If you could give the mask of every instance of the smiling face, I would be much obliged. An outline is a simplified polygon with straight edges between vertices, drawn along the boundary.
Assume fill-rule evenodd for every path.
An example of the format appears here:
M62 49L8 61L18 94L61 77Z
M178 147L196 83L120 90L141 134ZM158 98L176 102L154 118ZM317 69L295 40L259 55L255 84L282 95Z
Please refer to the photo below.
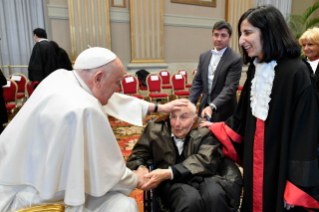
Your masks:
M213 34L213 41L214 47L215 47L217 51L219 51L223 49L228 46L229 43L231 39L231 36L229 34L227 29L225 28L221 29L214 29Z
M249 23L247 19L243 20L240 26L240 30L241 34L239 40L239 45L242 46L247 53L249 57L257 57L258 59L262 59L264 50L263 49L263 43L261 39L261 32L259 28L255 27Z
M313 43L306 39L305 38L302 42L302 49L304 53L308 58L311 61L315 60L319 55L319 45L315 43Z
M181 107L181 110L179 111L172 112L170 115L170 119L171 131L176 137L182 139L186 137L186 136L189 132L193 124L197 118L196 113L196 111L194 111L194 106L193 104L189 102L187 107Z

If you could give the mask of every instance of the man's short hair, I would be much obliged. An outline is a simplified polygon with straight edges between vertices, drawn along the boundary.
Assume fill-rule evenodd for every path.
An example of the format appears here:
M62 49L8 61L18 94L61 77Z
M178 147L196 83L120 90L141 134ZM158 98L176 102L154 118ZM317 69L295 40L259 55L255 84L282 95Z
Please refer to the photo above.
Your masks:
M230 24L228 22L224 21L219 21L215 23L212 30L213 33L215 29L220 30L225 29L223 28L227 29L229 36L233 35L232 34L232 28Z
M39 38L45 38L46 39L47 38L47 34L45 30L41 28L37 28L33 30L33 34L37 36Z

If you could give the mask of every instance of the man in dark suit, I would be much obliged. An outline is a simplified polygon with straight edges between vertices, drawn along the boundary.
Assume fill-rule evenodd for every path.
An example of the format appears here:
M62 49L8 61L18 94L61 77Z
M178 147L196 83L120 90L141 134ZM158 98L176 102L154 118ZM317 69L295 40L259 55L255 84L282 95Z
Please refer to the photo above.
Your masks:
M38 28L33 31L34 35L34 39L36 43L32 51L32 54L29 62L28 71L28 77L33 83L36 82L40 82L46 77L54 71L58 69L58 63L57 56L53 47L48 41L47 39L47 35L45 30L40 28ZM34 88L36 87L35 85Z
M201 54L198 68L191 87L189 99L192 103L196 104L201 93L203 93L198 114L203 117L207 114L209 116L211 121L214 122L224 121L233 114L237 105L236 92L239 85L240 76L241 76L243 62L241 56L232 50L228 45L231 39L232 31L231 25L224 21L218 21L213 28L213 40L214 48Z

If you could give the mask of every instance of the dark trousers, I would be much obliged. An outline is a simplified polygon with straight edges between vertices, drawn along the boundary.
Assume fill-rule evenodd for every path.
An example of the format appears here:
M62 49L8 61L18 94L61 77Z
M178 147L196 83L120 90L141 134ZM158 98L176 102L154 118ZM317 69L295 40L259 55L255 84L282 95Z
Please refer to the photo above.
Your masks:
M220 185L214 179L210 178L204 178L203 182L199 183L197 188L185 183L177 183L173 181L163 181L158 188L157 191L165 206L169 207L171 211L178 212L230 212L230 205L228 202L228 198L225 192Z

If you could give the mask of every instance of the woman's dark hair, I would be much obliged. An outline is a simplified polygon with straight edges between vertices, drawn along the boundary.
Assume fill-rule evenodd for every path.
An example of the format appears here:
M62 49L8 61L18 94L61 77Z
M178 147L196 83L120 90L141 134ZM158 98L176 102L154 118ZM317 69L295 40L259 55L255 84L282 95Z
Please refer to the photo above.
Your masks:
M295 58L299 57L301 52L300 47L297 41L288 27L286 23L284 18L281 13L278 9L270 5L266 5L255 8L250 9L243 14L240 19L238 23L238 33L239 39L241 35L240 28L242 22L246 19L249 23L255 27L259 28L261 32L261 40L263 44L263 58L258 62L265 62L267 63L273 60L278 60L285 56L291 58ZM246 64L253 59L249 57L247 53L242 46L240 49L243 59L244 63Z
M56 42L52 41L50 41L50 43L53 47L57 55L59 54L60 47L59 46Z

